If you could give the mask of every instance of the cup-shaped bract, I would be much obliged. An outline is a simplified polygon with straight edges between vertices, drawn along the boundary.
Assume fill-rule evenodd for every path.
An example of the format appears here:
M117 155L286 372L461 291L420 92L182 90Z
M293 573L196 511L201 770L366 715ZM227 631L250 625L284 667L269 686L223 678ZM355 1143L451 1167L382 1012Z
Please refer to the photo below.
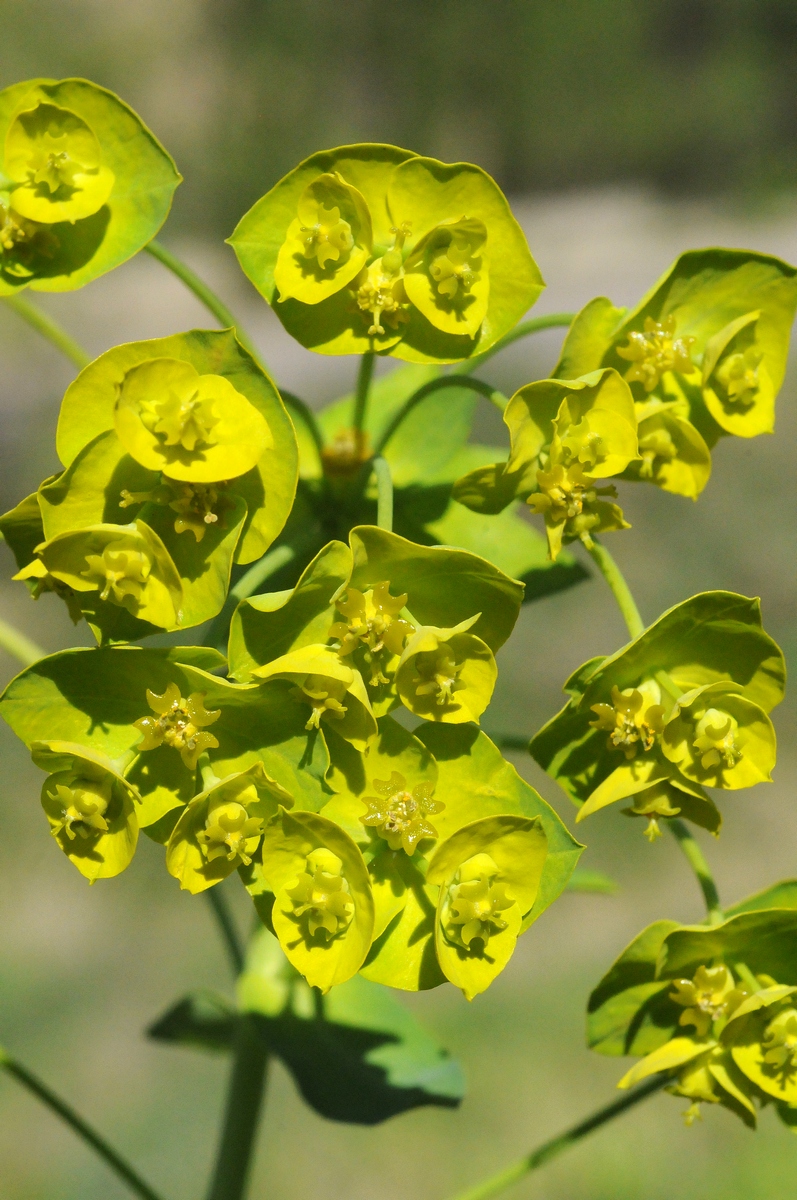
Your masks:
M171 158L138 116L113 93L82 79L51 80L39 79L13 85L0 93L0 143L2 182L0 189L0 293L9 294L26 286L45 291L62 291L77 288L127 260L151 240L167 217L174 191L181 178Z
M626 314L602 299L591 302L575 320L555 373L563 378L602 366L614 366L624 374L646 416L665 407L698 426L710 445L724 432L748 438L774 429L774 402L783 380L791 325L797 305L797 271L775 257L744 250L706 249L683 253L632 311ZM669 490L677 490L675 479L669 477Z
M396 691L404 706L415 714L431 720L449 723L477 722L490 702L497 678L497 669L492 651L482 640L469 632L478 615L450 629L422 625L409 639L396 668Z
M134 516L157 505L163 520L182 538L196 540L204 525L233 526L230 517L245 502L247 511L242 530L234 548L235 562L247 563L263 555L283 527L293 504L298 474L298 453L293 426L273 382L237 341L234 330L196 331L114 347L86 367L66 391L59 416L57 449L67 471L102 433L112 433L114 441L92 452L96 484L90 503ZM202 572L202 565L192 562L185 573L193 579ZM223 554L226 591L231 546ZM85 492L90 483L85 473L80 485ZM114 455L113 444L122 448Z
M49 773L41 791L41 802L53 835L60 848L91 884L98 878L111 878L126 870L135 852L139 829L136 807L141 801L137 790L122 774L118 764L103 754L81 745L65 741L33 742L31 750L34 763Z
M336 733L363 752L366 748L370 738L376 734L377 726L365 685L359 671L348 666L335 651L323 644L310 644L273 660L266 665L253 670L252 675L258 679L286 679L295 684L290 693L298 700L311 706L306 729L318 729L322 720L333 727Z
M510 432L511 446L508 461L493 468L479 468L458 480L454 486L453 497L476 512L498 513L515 499L524 499L535 513L544 517L551 559L556 559L564 543L594 533L627 527L620 508L602 496L617 496L613 486L601 487L597 482L617 475L638 458L637 421L633 397L627 384L614 369L604 369L575 380L547 380L525 386L512 397L503 415Z
M700 1102L720 1103L755 1128L758 1108L775 1100L780 1117L790 1126L797 1120L797 1090L794 1079L797 1039L795 931L797 920L789 885L780 884L734 906L728 919L716 926L681 926L671 921L656 921L633 940L595 989L589 1001L588 1038L591 1048L608 1055L634 1054L644 1056L619 1082L624 1089L663 1070L670 1076L669 1092L692 1101L685 1114L688 1125L699 1113Z
M662 752L687 778L707 786L733 790L769 781L776 757L776 739L772 722L760 706L740 695L733 685L717 683L695 689L680 698L675 710L662 731Z
M274 447L266 419L224 376L213 374L200 375L190 363L176 359L164 358L147 360L127 372L121 384L114 415L116 433L124 449L139 463L150 470L160 471L170 479L195 483L214 483L239 477L255 467L266 451Z
M691 422L678 415L672 408L663 408L647 417L643 416L644 406L639 406L638 442L640 459L630 462L623 473L623 478L653 483L667 491L696 500L708 481L711 471L711 453L703 437Z
M539 821L548 843L540 878L530 868L528 881L536 891L528 910L521 901L520 931L528 928L561 891L582 849L548 805L521 779L486 736L470 725L424 724L414 739L387 716L380 720L381 739L372 746L359 782L357 772L349 769L345 781L333 775L331 781L341 791L322 811L342 823L362 847L371 877L377 912L374 946L361 973L376 982L409 990L429 989L449 979L475 993L490 983L485 974L490 964L479 963L479 980L455 980L439 957L436 947L437 912L441 896L439 877L431 878L431 867L445 846L461 846L454 838L466 828L496 832L499 828L483 822L494 819L505 833L517 819L524 828ZM480 853L486 846L476 842L461 861ZM431 763L423 758L423 750L435 754ZM381 756L372 766L371 754ZM479 957L474 943L471 956Z
M296 216L289 226L274 268L274 279L280 303L293 297L305 304L316 304L334 294L357 276L370 258L373 245L373 233L368 206L362 194L336 171L322 173L310 182L299 197Z
M463 827L437 847L428 867L427 883L440 887L435 928L435 943L438 962L448 980L458 986L469 1000L485 990L504 968L513 954L524 917L531 911L537 895L548 849L547 839L540 820L504 815L484 818Z
M41 577L45 586L50 578L65 586L72 594L72 602L102 634L106 616L113 620L113 610L102 609L96 602L122 609L138 620L165 629L179 626L182 587L179 575L160 538L142 520L123 526L101 524L58 535L36 548L36 559L14 578Z
M470 621L469 635L482 641L494 653L509 636L520 607L524 587L485 560L462 549L420 546L398 535L372 526L357 526L350 532L350 548L333 541L315 557L292 592L266 598L255 597L241 604L232 620L229 653L231 674L243 681L253 678L255 670L289 652L327 640L345 666L362 674L374 714L379 717L396 705L395 673L408 640L420 625L448 629Z
M497 185L484 171L468 164L447 165L391 146L360 144L314 154L287 175L242 218L230 239L245 273L269 302L288 331L308 348L327 354L361 353L372 350L416 362L456 362L485 350L511 328L536 299L544 285L522 233Z
M262 762L266 772L300 807L317 810L330 798L324 781L331 763L323 740L305 732L307 708L290 696L288 684L277 681L241 687L213 673L225 666L223 656L211 648L184 646L165 648L126 646L65 651L45 658L20 673L9 685L0 700L1 715L26 744L54 737L78 744L126 764L125 777L140 791L139 824L156 840L165 844L184 806L196 796L199 759L204 752L215 775L221 780Z
M288 813L282 808L264 830L262 849L262 873L274 896L272 919L274 930L287 957L308 983L324 992L352 977L361 967L371 945L374 926L374 905L367 870L360 851L350 837L335 823L317 814L305 812Z
M736 788L767 780L774 761L775 735L767 714L783 697L785 673L782 652L762 628L758 602L728 592L709 592L677 605L614 656L590 660L564 686L572 699L531 741L531 753L581 807L578 820L625 797L634 799L631 815L649 816L651 837L657 832L656 818L681 815L717 833L720 817L702 787Z
M232 774L208 787L191 801L182 812L166 845L166 867L184 889L195 895L222 881L241 865L249 866L259 847L266 823L276 814L279 807L291 808L294 802L286 790L269 777L261 762L244 771Z

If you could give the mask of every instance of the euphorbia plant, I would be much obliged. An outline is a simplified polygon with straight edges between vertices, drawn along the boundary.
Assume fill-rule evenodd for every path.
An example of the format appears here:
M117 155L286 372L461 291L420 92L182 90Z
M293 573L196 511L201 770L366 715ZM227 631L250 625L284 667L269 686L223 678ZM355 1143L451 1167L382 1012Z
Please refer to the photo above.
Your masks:
M611 656L591 659L565 682L568 704L531 739L530 753L578 806L577 822L621 800L653 841L669 826L695 869L708 907L704 924L653 923L621 956L589 999L589 1043L602 1053L641 1057L619 1083L633 1091L467 1195L486 1198L660 1087L689 1098L688 1121L702 1102L723 1104L751 1126L766 1104L797 1129L796 885L782 883L723 912L707 865L684 820L719 835L722 793L767 781L776 762L771 712L784 695L783 655L763 628L757 601L719 590L685 599L647 627L599 534L626 529L617 484L647 482L698 499L719 438L771 431L797 293L797 271L776 259L746 251L687 252L630 314L599 297L579 312L519 323L544 284L501 190L482 170L369 143L317 153L294 169L243 216L230 240L244 271L300 344L322 354L361 354L354 392L318 413L273 382L252 344L209 287L154 240L179 178L167 154L123 102L87 81L32 81L3 91L2 290L76 288L144 247L178 274L225 326L114 347L92 362L37 310L16 296L13 305L83 367L62 400L56 447L63 467L0 519L20 584L89 625L98 645L43 655L6 625L2 643L25 664L0 699L0 712L46 774L40 800L55 843L92 885L129 867L141 832L160 845L174 885L210 899L237 974L236 998L190 994L151 1026L151 1037L232 1052L235 1067L210 1200L243 1197L268 1055L282 1059L311 1107L338 1120L372 1124L421 1104L456 1106L463 1092L459 1067L385 988L413 991L451 984L473 1001L508 967L518 940L570 884L583 845L500 752L524 735L492 740L480 726L499 680L495 654L510 639L521 605L586 577L566 546L580 541L615 594L632 639ZM471 372L511 341L555 323L569 329L552 377L528 382L509 400ZM71 1123L138 1195L158 1200L152 1188L20 1063L6 1055L1 1063ZM473 410L481 398L501 408L509 434L507 450L469 441ZM220 887L235 876L250 897L258 928L244 948ZM374 356L392 356L408 363L373 381ZM355 1050L351 1030L377 1036L377 1050Z

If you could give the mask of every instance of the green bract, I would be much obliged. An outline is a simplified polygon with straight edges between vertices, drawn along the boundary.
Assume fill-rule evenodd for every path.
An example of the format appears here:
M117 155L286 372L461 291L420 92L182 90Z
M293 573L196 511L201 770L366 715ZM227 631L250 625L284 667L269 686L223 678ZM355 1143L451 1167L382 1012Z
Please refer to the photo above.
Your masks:
M241 603L232 621L229 652L231 674L244 683L256 675L296 673L289 663L294 652L326 645L337 654L339 662L360 678L353 696L367 697L377 716L403 701L412 710L426 716L432 701L444 720L473 720L487 705L494 681L493 653L506 640L516 619L522 597L522 585L476 555L450 548L418 546L396 535L370 526L359 526L350 533L350 548L333 541L316 556L292 591L251 598ZM449 694L460 676L465 684L462 700L436 706L437 696ZM435 690L418 695L415 674L420 671ZM439 659L441 683L429 672ZM448 667L443 662L447 647L454 653ZM444 677L444 667L455 673Z
M793 1083L797 1019L794 997L797 992L796 915L793 906L793 885L786 883L736 905L722 924L711 928L658 921L642 932L626 949L594 991L589 1002L588 1037L591 1048L609 1055L630 1054L646 1056L621 1079L620 1086L625 1088L661 1070L671 1073L670 1091L693 1101L685 1116L690 1124L702 1102L719 1103L755 1127L758 1107L774 1101L786 1124L794 1125L797 1090Z
M159 628L187 628L217 615L225 602L233 564L260 557L280 531L292 504L296 483L296 445L292 426L273 383L241 348L231 331L191 333L115 348L87 367L67 391L61 410L58 445L66 470L41 484L37 498L21 513L3 518L22 568L20 575L36 594L53 589L67 601L74 620L85 614L100 641L133 640ZM128 553L121 576L118 554ZM87 574L88 555L97 569Z
M275 932L288 959L310 984L324 992L354 975L363 963L372 939L374 922L374 906L367 871L359 850L346 833L331 821L312 813L287 813L283 808L265 829L262 848L262 873L274 895L272 918Z
M284 655L252 671L253 677L261 679L289 679L297 685L290 692L295 698L308 704L311 710L306 729L319 728L322 719L332 723L336 733L364 752L371 736L376 733L377 727L366 688L360 673L346 665L335 651L323 644L310 644Z
M236 773L216 782L194 798L180 815L166 847L166 868L180 881L181 887L193 893L201 892L224 879L240 865L249 865L260 844L266 822L275 815L279 806L292 807L293 801L289 794L266 774L261 762L244 771Z
M26 286L45 291L63 291L77 288L127 260L154 237L168 214L174 190L181 179L169 155L133 111L111 92L80 78L57 81L42 79L16 84L0 93L0 294L10 294Z
M31 743L32 757L37 766L50 773L42 788L41 801L53 835L61 849L91 884L98 878L109 878L118 874L128 866L135 852L139 826L136 808L142 799L136 788L123 777L120 763L87 747L66 741L43 741Z
M196 776L200 757L205 752L216 776L222 780L262 763L268 778L285 791L297 807L319 809L331 794L323 781L330 763L323 742L306 732L306 707L291 696L290 684L280 681L240 687L208 672L225 663L219 652L203 647L150 648L116 647L59 652L27 669L9 684L0 701L0 713L26 744L55 738L77 744L114 760L127 756L125 775L141 794L138 823L158 840L166 842L184 806L206 790Z
M516 498L524 499L535 513L544 517L551 559L555 561L564 543L599 532L628 527L618 506L600 497L617 495L614 486L598 487L596 481L620 474L638 455L636 416L631 390L614 369L606 369L572 381L549 380L528 385L515 394L503 413L510 432L511 442L509 461L477 469L457 480L452 491L455 499L478 513L498 513Z
M629 814L648 816L650 838L658 834L658 818L681 815L718 833L721 818L702 786L733 789L768 780L775 760L775 735L767 714L782 698L785 678L782 653L761 627L758 602L728 592L708 592L677 605L614 656L589 661L564 685L572 699L532 740L531 753L581 807L577 820L621 799L634 798Z
M479 614L449 630L422 625L409 639L396 668L396 691L404 706L417 715L449 723L478 722L480 716L489 704L497 677L497 669L492 651L482 640L467 632L478 618Z
M784 377L790 330L797 304L797 271L777 258L742 250L709 249L684 253L628 314L602 297L592 301L577 316L565 342L555 375L560 378L576 377L604 365L621 371L632 387L638 410L641 465L630 465L625 477L652 481L667 490L696 498L707 481L711 468L709 448L724 434L750 437L774 430L774 402Z
M453 362L484 351L510 329L536 299L544 285L522 233L497 185L483 170L468 164L447 165L391 146L364 143L315 154L288 174L242 218L230 239L242 267L291 334L306 347L328 355L374 351L417 362Z
M484 991L506 965L513 952L523 919L530 911L536 898L547 853L547 839L539 819L500 816L483 818L460 829L437 848L429 863L427 883L440 888L435 929L435 946L439 965L448 979L461 988L468 999Z
M539 795L521 780L488 739L470 726L422 725L414 737L387 716L379 720L379 738L372 742L366 757L356 756L339 741L329 743L334 767L329 781L337 793L321 813L341 826L360 847L367 865L375 904L374 944L361 973L375 981L410 990L434 987L448 979L471 997L486 988L509 959L519 930L527 928L564 888L582 849ZM449 916L453 891L460 883L479 881L489 905L495 903L495 922L479 934L470 926L475 944L467 948ZM479 859L484 871L466 879L458 873L465 862L481 855L492 856L493 867ZM509 925L502 926L504 909L511 910Z

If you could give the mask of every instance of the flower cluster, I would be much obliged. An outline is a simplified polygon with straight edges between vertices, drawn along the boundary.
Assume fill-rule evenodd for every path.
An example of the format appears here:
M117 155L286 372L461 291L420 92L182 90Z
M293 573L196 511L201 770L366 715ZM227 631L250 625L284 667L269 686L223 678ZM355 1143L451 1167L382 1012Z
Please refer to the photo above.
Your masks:
M706 789L736 790L769 780L775 761L775 734L768 713L782 699L786 672L781 651L762 629L758 603L730 593L710 591L670 609L643 634L610 658L591 660L568 681L569 703L532 740L531 753L580 806L577 821L619 800L631 800L627 815L647 817L647 837L658 837L660 819L682 815L717 834L722 819Z

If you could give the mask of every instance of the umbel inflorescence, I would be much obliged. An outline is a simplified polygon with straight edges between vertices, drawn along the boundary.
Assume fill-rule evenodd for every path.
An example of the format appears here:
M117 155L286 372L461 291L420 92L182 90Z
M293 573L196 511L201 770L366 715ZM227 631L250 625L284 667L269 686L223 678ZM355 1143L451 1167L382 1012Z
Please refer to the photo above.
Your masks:
M90 882L115 876L131 864L140 830L163 847L166 870L193 894L236 874L295 972L323 994L355 977L413 991L450 981L472 1000L508 965L518 938L564 890L583 847L479 727L497 684L496 654L510 637L522 603L578 582L585 573L566 548L576 541L598 556L600 534L627 529L617 485L644 482L696 500L710 479L711 453L723 437L771 432L797 297L796 270L763 253L711 249L684 253L630 312L598 297L575 315L550 378L528 383L507 400L465 373L509 339L545 285L499 186L477 166L444 163L387 145L360 144L317 153L295 168L243 216L230 240L242 268L293 338L318 354L363 354L357 392L314 416L274 383L235 329L195 330L111 348L84 368L64 394L56 438L62 468L0 520L20 581L35 598L53 594L92 629L97 648L63 650L29 666L5 690L0 711L47 775L40 798L56 844ZM770 712L784 695L783 655L763 629L757 601L715 590L678 603L613 655L591 659L566 681L567 704L530 742L534 758L579 806L577 822L621 800L653 841L667 822L682 818L719 834L723 793L770 780L776 753ZM625 954L642 966L628 996L614 968L591 998L590 1039L599 1051L643 1055L620 1086L666 1071L676 1094L729 1107L749 1123L766 1103L797 1126L797 974L792 907L776 889L713 927L660 922ZM180 178L168 154L122 101L85 80L36 80L1 93L0 293L78 288L151 243ZM474 403L486 391L502 409L509 436L505 458L469 440ZM371 476L376 457L393 475L395 529ZM407 364L371 385L373 355L396 357Z

